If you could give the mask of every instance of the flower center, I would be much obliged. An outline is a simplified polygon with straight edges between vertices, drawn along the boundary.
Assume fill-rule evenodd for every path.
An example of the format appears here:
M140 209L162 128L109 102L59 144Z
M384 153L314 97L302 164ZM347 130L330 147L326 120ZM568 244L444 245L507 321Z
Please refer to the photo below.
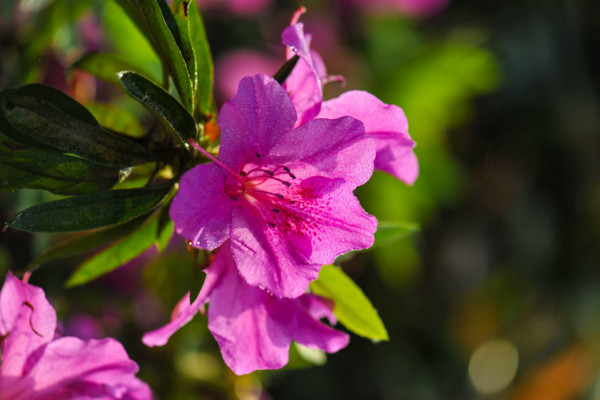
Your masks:
M230 196L233 200L237 200L240 195L249 195L258 200L264 199L268 201L272 201L276 199L284 200L285 198L283 191L291 186L296 177L286 165L280 165L271 169L267 168L263 165L259 166L248 164L244 166L239 174L230 174L227 178L225 185L225 193ZM257 159L262 157L257 153Z

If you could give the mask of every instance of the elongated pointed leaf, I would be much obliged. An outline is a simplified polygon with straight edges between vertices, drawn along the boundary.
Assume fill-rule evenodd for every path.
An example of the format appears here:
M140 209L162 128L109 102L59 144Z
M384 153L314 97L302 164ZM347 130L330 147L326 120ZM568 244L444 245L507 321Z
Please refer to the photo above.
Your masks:
M31 262L24 270L29 271L36 269L40 264L52 260L72 256L93 250L131 233L138 229L149 215L143 215L132 220L122 224L99 230L83 235L72 236L58 243L51 247Z
M187 138L194 137L196 129L195 122L192 117L182 105L166 91L148 79L132 71L123 71L118 74L120 83L130 96L142 103L161 123L167 130L171 134L182 143L185 144Z
M32 147L26 148L8 140L0 134L0 188L11 190L25 188L45 189L57 194L80 194L91 193L110 189L128 175L130 169L119 169L107 167L87 160L70 156L48 149L43 149Z
M131 234L121 239L83 263L72 275L66 283L66 287L72 287L86 283L118 268L127 262L132 260L157 243L164 234L164 229L170 229L168 224L161 227L160 220L160 216L163 212L167 212L165 207L151 217L137 230Z
M187 9L190 27L190 35L196 61L197 79L196 98L195 100L197 111L205 120L217 113L216 112L213 95L214 75L214 69L212 57L203 21L196 1L191 1Z
M188 10L190 4L190 0L172 0L172 15L177 26L178 36L174 35L174 37L181 51L186 63L192 84L193 93L196 93L198 82L196 57L194 53L194 49L190 32L190 24ZM167 13L164 11L163 15Z
M192 112L194 107L193 84L186 62L175 38L181 36L172 14L165 0L117 0L118 4L123 8L148 38L159 55L164 67L172 78L186 109Z
M375 234L375 241L373 246L369 250L376 249L392 243L396 241L404 238L419 231L421 227L417 224L408 222L380 221L379 220L377 232Z
M103 53L87 53L73 63L70 69L78 69L86 72L104 81L118 85L120 85L116 74L120 71L127 70L141 70L136 66L135 66L116 55Z
M339 268L335 266L327 265L322 268L319 275L319 278L310 284L311 291L318 295L331 299L334 303L334 313L341 323L347 328L358 335L375 340L389 340L386 329L377 312L371 303L359 287Z
M0 122L3 133L19 143L32 146L52 148L65 153L71 153L108 166L120 168L155 161L157 157L147 149L130 139L102 129L91 113L73 99L58 90L40 84L31 84L12 92L3 92L0 98Z
M171 183L144 188L116 190L78 196L37 205L24 210L8 221L8 225L16 229L34 232L67 232L84 230L119 224L125 222L150 211L156 207L171 189Z

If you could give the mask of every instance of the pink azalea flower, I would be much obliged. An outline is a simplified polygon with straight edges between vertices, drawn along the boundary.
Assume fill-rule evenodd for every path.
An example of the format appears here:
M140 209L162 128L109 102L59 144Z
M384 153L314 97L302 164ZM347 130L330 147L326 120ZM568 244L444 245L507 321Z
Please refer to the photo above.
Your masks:
M81 399L103 399L144 400L153 398L151 392L147 385L135 377L138 367L127 355L121 344L114 339L94 340L83 340L73 337L54 338L56 326L56 313L46 299L42 289L20 281L9 272L0 294L0 329L1 341L0 391L2 400L57 400L74 398Z
M191 241L193 247L214 250L228 239L240 274L252 286L260 285L278 297L298 297L304 293L310 281L317 278L321 265L332 263L337 256L348 251L371 247L378 221L363 210L352 191L371 177L376 144L364 131L362 123L354 118L314 119L295 129L296 112L285 90L273 79L263 74L242 79L237 95L222 107L219 117L221 142L218 160L202 149L198 149L216 162L196 166L182 177L178 194L171 205L170 214L177 232Z
M409 184L413 184L418 175L418 162L413 150L416 145L408 133L408 123L402 109L394 105L385 104L368 92L355 90L347 92L337 98L323 102L323 83L340 78L327 75L324 64L320 56L310 49L310 35L305 35L302 23L296 22L300 14L298 11L291 24L282 34L282 41L288 48L288 59L295 54L299 56L298 63L284 84L299 116L298 124L301 125L315 118L339 118L348 115L359 120L364 124L366 132L377 141L377 154L375 160L375 168L386 172Z
M236 270L230 246L226 244L219 249L211 266L205 270L207 275L203 288L194 303L190 306L189 293L176 305L171 322L159 329L144 335L143 342L149 346L164 345L172 334L192 319L209 299L208 318L208 328L219 344L224 361L236 374L240 375L263 369L279 369L288 363L289 348L292 340L311 348L318 348L330 353L337 352L348 344L349 336L319 321L322 318L327 318L332 325L336 322L329 301L312 294L304 294L294 299L276 297L257 287L248 285Z

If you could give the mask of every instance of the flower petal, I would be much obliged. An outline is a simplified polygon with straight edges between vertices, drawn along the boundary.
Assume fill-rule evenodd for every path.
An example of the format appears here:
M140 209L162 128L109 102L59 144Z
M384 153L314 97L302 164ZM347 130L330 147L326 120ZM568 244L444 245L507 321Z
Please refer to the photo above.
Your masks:
M282 34L282 41L291 51L300 57L294 69L285 82L284 86L290 97L296 109L298 116L297 126L301 125L314 118L319 112L323 96L322 92L321 75L325 65L316 63L310 50L310 36L304 34L302 23L297 23L286 28Z
M26 371L27 375L33 379L33 384L29 389L32 393L26 398L37 399L59 399L78 396L93 393L102 388L104 396L99 398L121 398L131 390L140 394L146 393L146 396L137 398L151 399L151 394L149 388L134 376L138 369L136 363L130 359L120 343L113 339L93 340L84 341L73 337L64 337L51 342L38 350L41 354L36 364L32 366L30 371Z
M296 121L296 112L285 90L273 79L263 74L247 77L240 82L236 96L230 101L224 104L220 111L218 124L221 130L221 147L218 159L237 172L246 161L245 157L249 155L254 156L257 152L259 156L267 153L276 139L281 134L290 130Z
M313 120L281 136L271 150L272 163L286 164L294 174L299 177L322 176L330 178L342 178L347 182L350 190L365 183L372 175L375 156L375 142L370 136L365 134L364 126L359 120L348 117L334 119L321 119Z
M334 99L324 102L318 117L323 118L338 118L342 116L351 116L363 122L366 133L374 137L377 142L377 155L375 159L375 168L388 172L408 184L413 184L418 175L418 163L413 151L415 144L408 133L408 123L402 109L394 105L385 104L369 93L362 91L349 91Z
M203 249L213 250L221 245L230 236L230 219L232 200L224 193L225 181L225 172L215 163L199 165L188 171L182 177L178 194L176 195L170 208L170 214L177 232L192 242L192 246Z
M307 256L311 254L310 241L301 235L289 234L282 230L270 227L267 215L272 211L260 206L255 207L242 203L232 214L232 230L231 247L239 272L250 285L256 286L260 285L278 297L297 297L304 293L310 281L316 279L321 265L310 262Z

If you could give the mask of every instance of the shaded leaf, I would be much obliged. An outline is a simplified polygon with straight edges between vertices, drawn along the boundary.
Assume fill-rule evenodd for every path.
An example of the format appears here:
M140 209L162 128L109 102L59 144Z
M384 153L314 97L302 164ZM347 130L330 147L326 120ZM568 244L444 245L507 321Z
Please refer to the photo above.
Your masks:
M125 223L100 230L95 231L91 233L82 235L72 236L54 245L47 250L31 262L24 270L29 271L34 269L42 263L59 258L62 258L79 254L93 250L108 243L133 232L138 229L147 218L147 215L143 215Z
M375 340L389 340L386 329L377 312L369 300L362 291L340 268L330 265L326 265L320 271L319 278L310 284L310 288L313 293L331 299L334 303L334 313L341 323L347 328L358 335Z
M193 112L193 86L186 62L175 38L180 35L172 13L164 0L117 0L118 4L122 7L148 38L159 55L164 67L172 78L186 109Z
M67 232L84 230L119 224L146 213L157 206L170 190L171 183L144 188L116 190L78 196L37 205L24 210L8 221L8 225L16 229L34 232Z
M69 195L91 193L110 189L123 179L129 174L130 169L119 169L107 167L87 160L62 154L52 150L32 147L26 148L7 140L0 134L0 188L11 190L25 188L45 189L57 194Z
M156 160L156 156L143 146L128 138L102 129L92 114L80 104L62 92L44 85L32 84L23 87L13 92L3 92L0 100L3 132L13 140L28 145L53 148L66 153L71 153L93 161L118 168L136 165Z
M84 284L103 275L116 269L126 263L132 260L157 243L159 239L163 234L163 230L169 228L166 224L161 230L160 217L164 209L149 217L140 228L131 234L122 238L83 263L71 276L66 283L67 288Z
M142 103L160 122L168 132L175 136L181 143L185 144L187 138L194 137L196 129L195 122L192 117L180 103L166 91L148 79L134 72L128 71L123 71L118 74L120 83L130 96Z

